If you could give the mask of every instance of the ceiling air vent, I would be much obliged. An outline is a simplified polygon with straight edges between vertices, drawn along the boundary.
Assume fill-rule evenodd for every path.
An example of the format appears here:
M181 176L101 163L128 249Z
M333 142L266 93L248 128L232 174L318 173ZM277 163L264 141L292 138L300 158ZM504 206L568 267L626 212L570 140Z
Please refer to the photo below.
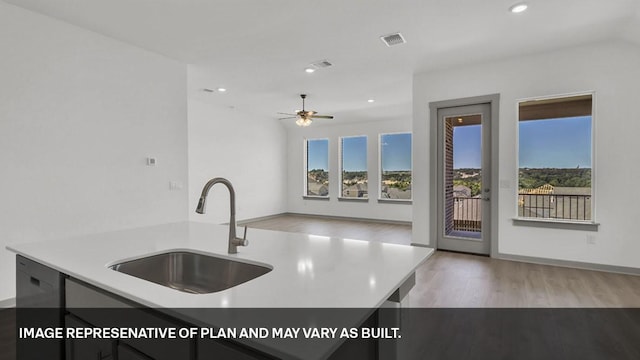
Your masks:
M403 37L400 33L394 33L389 35L381 36L380 39L389 47L406 43L405 39Z
M311 63L312 66L318 69L325 68L333 66L333 64L329 62L329 61L325 59L326 60L322 60L315 62Z

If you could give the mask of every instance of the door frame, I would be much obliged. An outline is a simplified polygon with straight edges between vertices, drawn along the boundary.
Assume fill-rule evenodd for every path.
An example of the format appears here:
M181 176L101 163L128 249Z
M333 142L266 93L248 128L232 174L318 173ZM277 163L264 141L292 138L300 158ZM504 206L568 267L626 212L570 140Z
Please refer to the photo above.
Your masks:
M430 189L429 224L430 246L437 249L438 204L437 205L438 191L437 187L438 179L438 110L447 108L483 104L489 104L491 113L490 119L491 139L490 149L491 151L491 167L490 176L491 180L490 189L490 225L491 229L490 234L490 257L498 257L498 234L499 174L499 140L498 136L499 132L499 106L500 94L492 94L487 95L432 102L429 103L430 111L430 122L429 126L430 132Z

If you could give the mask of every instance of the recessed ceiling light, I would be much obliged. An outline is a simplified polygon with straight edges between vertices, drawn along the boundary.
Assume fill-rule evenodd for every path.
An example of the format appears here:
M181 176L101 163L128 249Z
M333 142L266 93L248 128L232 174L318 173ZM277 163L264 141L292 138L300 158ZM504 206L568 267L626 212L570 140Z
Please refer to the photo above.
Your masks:
M372 103L376 101L373 99L368 99L367 101L368 103Z
M218 90L216 91L221 92L225 92L228 90L225 88L220 88L222 87L216 89Z
M305 72L307 73L311 73L315 72L315 69L310 67L306 68L305 67Z
M509 11L513 13L520 13L525 11L526 9L527 11L528 5L525 3L520 3L512 5L509 9Z

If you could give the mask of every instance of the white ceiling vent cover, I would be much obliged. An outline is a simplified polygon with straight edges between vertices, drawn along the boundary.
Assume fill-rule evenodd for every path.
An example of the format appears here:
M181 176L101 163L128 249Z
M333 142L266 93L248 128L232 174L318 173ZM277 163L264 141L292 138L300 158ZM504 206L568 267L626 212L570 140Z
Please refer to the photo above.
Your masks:
M390 34L382 36L379 38L389 47L406 43L406 41L402 35L403 34L397 33L392 33L394 34Z
M322 60L315 62L311 63L311 65L317 69L325 68L333 66L333 64L327 60L325 59L326 60Z

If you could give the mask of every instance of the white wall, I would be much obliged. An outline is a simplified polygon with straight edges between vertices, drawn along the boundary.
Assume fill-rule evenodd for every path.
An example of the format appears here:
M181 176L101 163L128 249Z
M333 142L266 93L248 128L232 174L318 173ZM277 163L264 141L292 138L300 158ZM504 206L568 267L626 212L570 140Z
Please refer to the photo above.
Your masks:
M4 248L9 244L53 239L83 234L187 219L187 190L169 191L169 181L187 182L186 66L165 58L73 26L8 5L0 1L0 80L0 286L0 301L15 296L15 256ZM145 167L145 158L150 155L158 157L157 167Z
M286 131L277 121L266 118L262 119L231 108L208 104L192 98L188 102L189 116L189 216L192 221L216 223L225 223L229 221L229 193L223 185L215 185L210 191L207 201L207 213L202 215L194 212L203 187L208 180L215 177L224 177L231 181L236 193L236 220L241 220L283 213L286 207Z
M380 179L378 167L378 136L382 133L411 132L411 119L399 119L387 121L350 123L342 125L327 125L313 124L307 128L295 127L290 128L288 132L288 150L289 154L288 165L288 211L296 213L400 221L411 221L412 208L411 204L403 203L378 203L377 198L378 186ZM367 155L369 192L369 202L339 201L337 195L340 194L338 147L340 136L357 136L366 134L368 151ZM329 138L329 187L330 200L303 199L305 175L304 162L304 140L316 138Z
M547 53L417 75L414 78L414 215L413 242L429 244L429 161L429 102L496 93L500 93L499 134L499 181L508 181L511 188L499 190L499 253L640 268L640 242L638 238L637 222L640 217L637 192L640 175L638 144L640 125L637 109L640 78L640 48L630 43L610 42L568 49ZM595 90L595 183L596 222L602 223L597 233L580 231L514 226L511 219L516 216L517 169L516 146L517 123L516 102L521 98L570 93ZM586 243L586 235L596 235L597 243L591 246Z

